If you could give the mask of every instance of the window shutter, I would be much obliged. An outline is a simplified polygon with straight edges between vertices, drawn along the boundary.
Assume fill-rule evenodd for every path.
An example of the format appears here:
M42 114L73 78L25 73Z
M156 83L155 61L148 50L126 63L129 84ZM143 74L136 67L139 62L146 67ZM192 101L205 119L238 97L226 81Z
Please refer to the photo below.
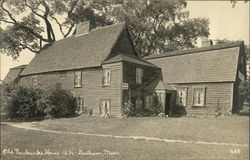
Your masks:
M104 85L105 81L104 83L105 79L105 70L103 70L102 75L102 85Z
M188 87L186 87L185 92L185 106L187 106L188 102Z
M203 93L204 91L203 95L204 93L204 103L203 101L205 107L206 105L206 93L207 87L204 87Z
M194 96L195 92L194 94L195 89L193 87L192 92L192 106L194 106L194 100L195 94Z

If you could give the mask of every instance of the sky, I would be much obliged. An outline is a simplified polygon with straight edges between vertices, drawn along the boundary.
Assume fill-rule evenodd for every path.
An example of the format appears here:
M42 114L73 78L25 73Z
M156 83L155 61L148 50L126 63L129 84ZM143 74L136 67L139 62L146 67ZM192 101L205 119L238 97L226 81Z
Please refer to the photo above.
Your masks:
M210 23L209 27L210 29L210 36L209 38L213 40L218 39L222 39L226 38L230 40L240 40L238 39L244 40L245 44L249 44L249 38L250 30L249 26L250 22L250 2L245 3L243 2L238 2L234 8L232 8L232 4L228 1L187 1L187 6L186 10L190 11L190 18L195 18L202 17L208 18ZM27 64L31 61L35 54L28 51L23 51L17 61L13 61L11 57L1 54L0 57L0 80L3 80L10 68L21 65Z

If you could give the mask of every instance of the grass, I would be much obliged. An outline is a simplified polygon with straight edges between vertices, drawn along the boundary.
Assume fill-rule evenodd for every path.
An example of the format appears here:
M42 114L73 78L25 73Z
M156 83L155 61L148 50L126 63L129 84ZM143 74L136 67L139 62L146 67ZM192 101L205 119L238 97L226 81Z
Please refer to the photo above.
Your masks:
M35 124L39 128L55 130L60 131L71 131L93 133L121 135L146 136L164 138L197 141L226 142L224 143L238 143L249 144L249 117L230 117L218 119L212 118L193 118L189 117L173 118L163 118L153 117L121 119L115 118L106 119L98 117L77 117L68 119L66 118L51 120L42 121Z
M91 150L91 152L101 152L107 150L114 152L118 152L118 155L101 155L93 156L65 155L54 156L48 155L38 156L2 154L2 159L34 159L38 160L43 159L97 159L137 159L135 160L167 159L248 159L249 156L248 147L241 147L195 144L173 143L126 139L121 139L98 137L79 135L60 134L20 129L1 124L1 153L5 149L11 149L18 148L22 151L26 150L34 152L38 149L43 152L46 149L55 152L87 150ZM248 137L249 121L248 117L225 118L221 119L197 118L143 118L121 119L112 118L106 119L95 117L78 117L76 118L49 120L41 121L34 124L38 127L46 129L62 131L76 131L92 133L101 133L117 135L125 135L150 136L174 139L192 140L215 141L239 143L248 143ZM240 153L233 154L229 152L233 149L239 149Z

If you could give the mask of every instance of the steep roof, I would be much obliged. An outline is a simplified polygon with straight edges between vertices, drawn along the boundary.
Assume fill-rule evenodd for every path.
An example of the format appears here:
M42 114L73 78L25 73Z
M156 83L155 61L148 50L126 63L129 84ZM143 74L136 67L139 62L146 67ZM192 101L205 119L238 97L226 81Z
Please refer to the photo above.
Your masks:
M149 56L145 58L150 62L162 68L162 77L164 82L169 84L170 83L191 83L212 82L216 82L235 81L237 69L240 50L240 46L244 43L240 42L233 43L222 45L217 45L213 46L194 49L183 51L177 51L159 55L155 55Z
M52 46L49 47L40 53L36 55L30 63L23 71L20 75L25 75L41 73L55 71L76 69L83 68L96 67L101 66L102 63L107 57L109 55L119 36L125 27L125 23L119 23L113 25L91 30L88 34L76 36L74 35L70 37L54 42Z
M15 81L18 77L19 75L22 71L27 65L22 65L20 66L15 67L11 68L10 68L9 72L8 72L3 81L5 83L7 83Z
M132 63L146 66L155 68L159 68L159 67L151 63L139 58L133 57L128 56L128 55L119 54L105 61L103 64L107 64L112 63L124 61Z

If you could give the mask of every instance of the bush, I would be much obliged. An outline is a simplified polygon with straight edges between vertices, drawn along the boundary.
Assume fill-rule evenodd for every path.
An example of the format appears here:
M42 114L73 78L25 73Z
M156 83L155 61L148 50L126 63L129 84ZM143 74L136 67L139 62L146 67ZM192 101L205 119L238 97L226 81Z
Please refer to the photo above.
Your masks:
M9 118L20 117L27 119L30 118L37 117L41 117L44 115L42 111L37 110L37 100L41 99L42 90L38 88L29 88L11 83L7 84L4 84L3 95L3 104L2 102L3 111L5 111L9 114Z
M34 118L50 118L54 117L55 118L69 116L75 114L76 107L76 103L75 99L72 94L68 91L61 88L60 83L49 87L49 89L35 88L30 88L13 84L5 84L3 87L3 96L2 100L1 111L7 111L10 118L23 118L27 119Z
M126 103L125 104L122 111L122 116L127 118L128 117L132 117L149 116L157 116L161 113L163 112L163 107L161 102L160 102L158 97L157 94L153 94L152 100L152 104L149 109L138 108L138 110L135 106L135 104L129 101L130 102Z
M66 90L62 89L61 85L57 83L57 84L50 86L49 89L45 90L42 95L41 99L38 100L38 110L43 112L46 116L46 118L54 117L55 118L64 117L74 115L77 107L76 103L76 99L74 98L73 94Z
M131 102L129 100L128 102L124 104L122 111L122 116L126 118L131 117L136 115L135 105Z
M243 81L240 83L239 89L239 93L241 100L240 98L241 102L248 102L246 103L250 104L250 81Z

